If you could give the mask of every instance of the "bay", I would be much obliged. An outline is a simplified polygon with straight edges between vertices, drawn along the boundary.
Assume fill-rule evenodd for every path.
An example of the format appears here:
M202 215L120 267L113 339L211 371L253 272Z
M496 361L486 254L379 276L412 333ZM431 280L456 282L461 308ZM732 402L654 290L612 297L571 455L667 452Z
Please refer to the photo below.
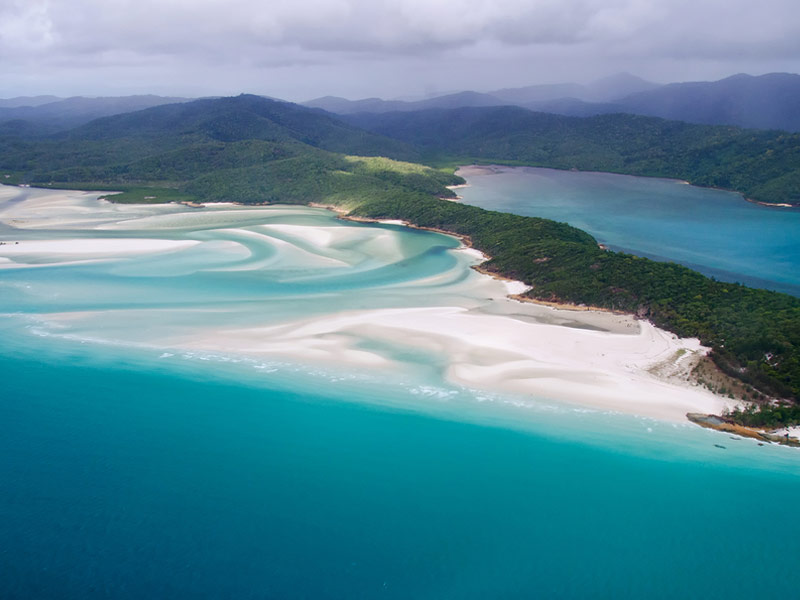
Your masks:
M612 249L660 260L677 262L724 281L738 282L753 287L771 289L800 296L800 209L768 207L745 201L739 194L687 185L681 181L601 173L568 171L527 167L481 167L464 171L469 186L458 190L463 202L487 209L566 222L590 233L600 242Z

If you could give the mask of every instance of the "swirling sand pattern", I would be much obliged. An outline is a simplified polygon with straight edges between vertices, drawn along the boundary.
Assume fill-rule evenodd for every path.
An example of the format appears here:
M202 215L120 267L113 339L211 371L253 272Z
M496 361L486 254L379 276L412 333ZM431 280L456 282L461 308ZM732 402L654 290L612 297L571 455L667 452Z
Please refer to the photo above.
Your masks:
M594 312L569 312L507 300L508 284L479 274L470 268L481 260L452 237L393 225L345 222L325 210L298 206L246 207L218 204L200 210L177 205L125 206L98 200L96 193L0 188L1 312L36 318L39 332L98 342L143 345L169 350L229 353L399 373L411 372L424 362L451 383L534 396L676 420L688 412L716 412L724 401L696 388L659 380L649 372L657 365L686 363L685 355L698 356L704 352L696 340L683 340L626 316Z

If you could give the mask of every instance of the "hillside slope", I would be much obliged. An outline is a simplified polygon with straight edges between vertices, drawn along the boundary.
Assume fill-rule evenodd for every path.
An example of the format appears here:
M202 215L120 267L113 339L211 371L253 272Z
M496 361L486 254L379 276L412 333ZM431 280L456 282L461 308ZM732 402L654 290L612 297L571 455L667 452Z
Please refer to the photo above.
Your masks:
M634 115L612 114L581 118L534 112L515 107L469 108L381 114L361 114L342 117L352 124L419 147L430 161L482 160L558 168L609 172L683 179L697 185L734 190L760 202L800 204L800 135L774 131L744 130L734 127L699 125Z

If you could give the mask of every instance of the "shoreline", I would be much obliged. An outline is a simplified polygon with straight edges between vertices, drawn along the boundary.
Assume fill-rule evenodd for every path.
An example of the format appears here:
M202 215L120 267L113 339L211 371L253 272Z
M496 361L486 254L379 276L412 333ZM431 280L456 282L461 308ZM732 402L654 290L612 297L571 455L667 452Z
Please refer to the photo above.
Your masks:
M523 304L512 298L527 289L524 283L481 271L479 264L461 263L480 274L463 288L446 288L439 304L421 301L397 308L370 306L307 314L274 323L255 320L242 327L208 326L179 338L163 334L156 341L165 346L266 356L287 356L301 361L394 369L415 367L371 348L392 346L440 358L442 376L448 381L475 390L484 390L558 401L595 410L627 413L672 422L685 422L686 412L715 412L726 406L727 400L689 383L691 362L707 352L696 339L681 339L627 313L593 310L589 307L555 307L528 298ZM399 220L347 217L345 208L316 203L311 208L327 208L343 221L397 225L439 233L458 240L462 249L470 249L471 262L490 259L473 248L470 237L439 229L415 226ZM334 238L319 231L319 225L269 226L319 249L321 257ZM92 325L95 313L48 314L48 322ZM51 211L28 207L31 218L59 220ZM150 211L164 211L148 207L142 210L124 209L135 218L148 218ZM117 311L121 323L140 313L126 307ZM301 205L285 205L297 210L309 210ZM109 208L116 221L121 211ZM378 229L381 236L397 234ZM186 206L180 213L196 213Z
M800 206L787 203L769 203L748 198L743 196L746 201L752 203L771 208L800 208ZM718 188L711 188L714 189L720 189ZM730 191L728 190L722 190L725 191Z
M472 241L468 236L436 228L423 227L400 220L377 219L347 216L347 209L338 206L315 203L308 206L330 210L335 213L340 220L362 223L387 224L400 225L414 229L434 232L455 238L462 244L462 248L472 250L480 254L481 263L470 266L474 271L498 281L502 281L510 287L506 299L550 310L587 314L606 315L633 319L642 326L647 327L681 342L694 341L690 338L684 340L667 331L659 329L649 321L640 319L631 313L599 307L541 300L522 295L531 287L522 282L491 271L480 265L492 258L480 251L474 249ZM668 368L666 375L657 374L659 365L652 365L647 370L663 384L676 387L675 391L700 390L699 384L691 371L681 373L679 377ZM622 407L617 403L612 402L601 407L611 410L620 410L645 417L653 417L666 420L676 420L665 416L670 410L663 411L659 414L643 410L631 410L631 406ZM720 402L719 410L732 407L729 399L712 392L707 392ZM701 355L698 359L706 356L709 349L699 346ZM574 398L571 403L581 405L591 404ZM687 421L688 411L681 414L681 421ZM676 383L676 379L684 379L680 383ZM519 291L510 286L516 287Z
M794 447L800 447L800 437L797 432L798 428L766 429L746 426L738 424L726 418L715 415L689 412L686 416L689 421L701 427L725 433L733 434L759 441L762 446L766 443L776 444Z
M521 281L507 277L499 273L489 270L481 266L485 262L490 261L492 257L474 248L471 237L442 229L419 226L403 220L381 219L348 216L347 210L337 206L318 203L308 203L309 207L326 209L335 213L340 220L362 223L385 224L397 225L424 231L429 231L449 236L458 239L462 246L479 252L483 262L470 267L477 272L497 280L511 283L528 290L533 288ZM568 311L587 312L599 312L620 315L636 316L634 314L602 307L586 305L577 305L563 302L542 300L524 296L524 292L510 293L507 297L516 301Z
M656 179L673 182L682 185L688 185L699 188L725 192L735 194L747 202L770 208L791 208L800 209L800 204L780 203L773 203L747 198L744 193L738 190L713 186L702 186L683 179L661 176L652 176L610 171L597 171L572 169L544 166L516 164L512 165L506 165L495 163L490 164L475 164L463 166L456 169L455 174L463 177L471 175L493 175L504 169L526 168L535 169L544 169L563 172L570 171L581 173L590 173L616 175L630 177ZM460 187L470 187L467 184Z

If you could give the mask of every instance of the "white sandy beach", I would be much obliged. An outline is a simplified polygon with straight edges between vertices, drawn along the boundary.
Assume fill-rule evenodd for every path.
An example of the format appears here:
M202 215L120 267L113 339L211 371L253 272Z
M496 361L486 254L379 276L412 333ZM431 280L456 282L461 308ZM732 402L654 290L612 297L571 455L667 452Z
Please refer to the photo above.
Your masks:
M687 412L719 413L726 405L723 399L696 387L659 378L650 371L667 366L670 373L679 374L690 364L691 359L706 352L696 340L680 339L643 321L630 329L636 333L614 333L519 320L512 316L494 315L455 306L446 307L361 311L300 320L276 326L214 331L211 337L196 338L187 342L191 348L287 357L299 360L311 359L336 364L392 367L380 354L364 350L365 342L380 342L425 351L446 358L446 378L468 387L530 395L534 397L676 421L683 421ZM580 312L580 317L589 326L598 313ZM617 316L623 326L628 318ZM559 309L541 307L553 313Z
M503 392L674 421L683 421L687 412L720 413L727 401L685 381L694 360L706 353L697 340L682 339L628 316L595 311L571 311L507 299L508 294L521 294L528 288L520 282L500 281L467 269L486 258L475 250L463 247L450 251L459 256L457 269L357 292L366 295L362 301L314 310L303 316L270 320L269 312L254 311L240 326L220 326L204 319L191 329L170 330L169 308L160 309L163 327L154 327L147 342L161 347L254 355L355 368L403 371L386 347L434 356L446 379L466 387ZM333 221L321 226L258 220L280 215L321 216L320 209L289 207L239 208L211 207L203 212L175 205L122 207L100 202L82 193L44 190L32 193L33 199L0 209L0 221L18 231L31 230L32 239L7 240L0 248L0 268L17 265L16 261L36 263L160 254L182 250L193 253L204 245L197 240L159 239L159 230L173 231L218 222L214 243L239 247L228 272L246 270L308 268L343 271L375 268L405 260L404 249L396 232L389 228L352 226ZM55 328L78 328L95 336L112 335L97 324L108 323L110 313L73 312L38 315ZM46 239L44 230L62 227L97 231L97 237ZM119 310L113 315L116 323L147 322L149 312ZM269 257L248 262L246 246L271 248ZM103 237L102 230L129 230L140 235L118 238ZM15 192L0 188L0 198ZM125 336L124 328L116 328L112 334ZM370 293L383 300L370 304ZM253 221L246 229L237 226L244 221ZM223 304L217 310L240 310Z

